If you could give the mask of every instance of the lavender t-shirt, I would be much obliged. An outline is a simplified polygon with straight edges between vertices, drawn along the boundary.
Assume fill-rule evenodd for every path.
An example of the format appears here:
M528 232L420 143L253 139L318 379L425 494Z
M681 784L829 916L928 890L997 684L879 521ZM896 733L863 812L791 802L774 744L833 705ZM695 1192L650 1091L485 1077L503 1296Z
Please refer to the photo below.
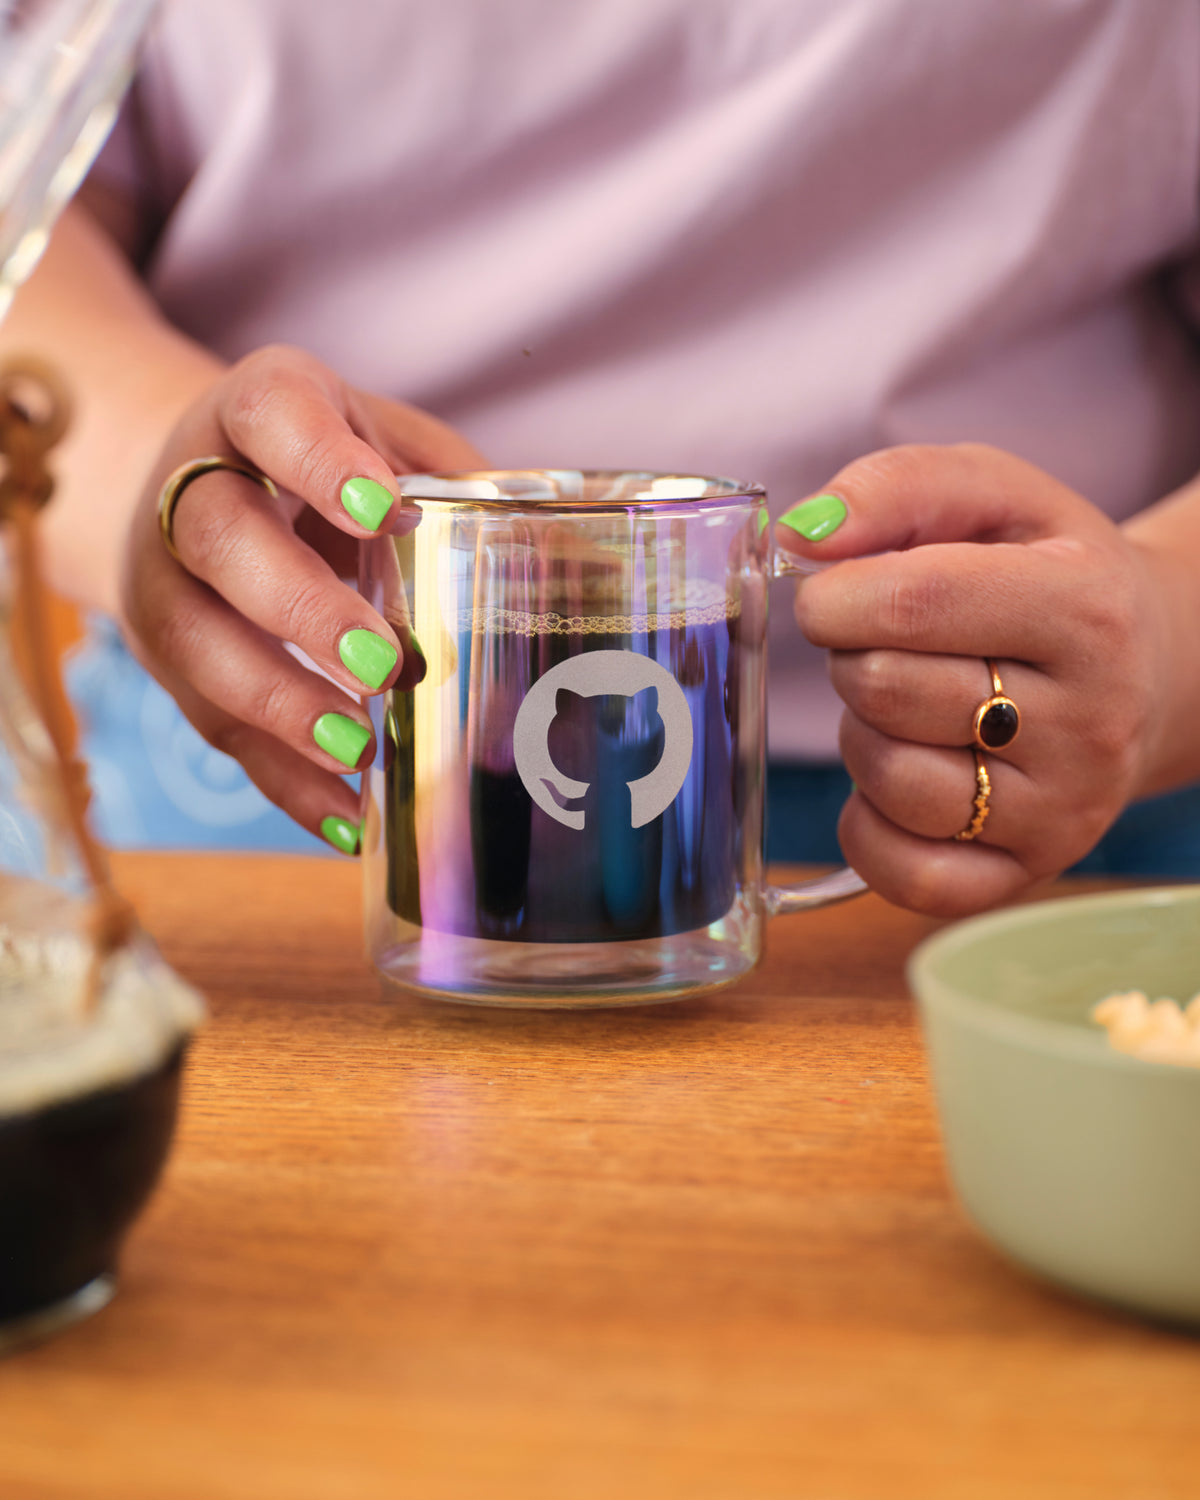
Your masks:
M174 0L166 6L124 117L98 169L135 189L154 239L146 276L169 318L227 357L279 339L309 347L355 383L422 405L464 430L496 465L694 470L765 481L776 514L861 453L896 442L981 440L1009 448L1059 476L1117 517L1131 513L1200 470L1200 356L1195 335L1200 127L1200 5L1190 0L600 0L321 0ZM797 636L786 585L771 618L771 748L776 757L833 755L837 707L818 658Z

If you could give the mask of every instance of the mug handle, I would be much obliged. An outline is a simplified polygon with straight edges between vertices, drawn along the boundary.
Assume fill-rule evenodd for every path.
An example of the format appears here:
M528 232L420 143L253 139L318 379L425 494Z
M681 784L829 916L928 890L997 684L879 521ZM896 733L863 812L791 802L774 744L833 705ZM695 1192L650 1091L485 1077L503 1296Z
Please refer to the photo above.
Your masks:
M773 916L811 909L847 900L867 892L869 887L852 868L843 866L825 875L792 885L766 885L763 892L764 907L769 916ZM821 570L830 565L795 560L781 553L772 545L771 577L804 576Z
M778 886L766 885L763 892L764 907L769 917L833 904L864 894L870 888L851 867L842 867L826 875L793 885Z

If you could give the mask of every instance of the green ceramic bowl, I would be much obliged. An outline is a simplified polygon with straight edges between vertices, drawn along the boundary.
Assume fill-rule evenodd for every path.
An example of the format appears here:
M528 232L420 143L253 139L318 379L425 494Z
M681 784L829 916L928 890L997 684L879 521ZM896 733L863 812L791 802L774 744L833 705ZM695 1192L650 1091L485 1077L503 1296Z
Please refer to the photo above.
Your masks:
M968 1212L991 1240L1021 1264L1078 1291L1161 1319L1200 1325L1200 1068L1150 1063L1113 1051L1103 1030L1088 1019L1091 1005L1111 992L1132 989L1185 1001L1200 990L1200 889L1199 885L1080 896L1012 908L950 926L923 943L909 961L909 981L919 1000L952 1180Z

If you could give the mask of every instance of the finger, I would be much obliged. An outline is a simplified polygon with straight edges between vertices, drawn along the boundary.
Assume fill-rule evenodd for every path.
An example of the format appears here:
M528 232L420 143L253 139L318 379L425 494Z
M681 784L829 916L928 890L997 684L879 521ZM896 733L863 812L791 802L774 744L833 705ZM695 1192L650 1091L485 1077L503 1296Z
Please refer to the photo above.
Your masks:
M923 745L888 737L849 713L843 715L839 737L842 759L859 792L896 828L927 839L951 839L970 824L977 789L975 756L968 749ZM989 753L983 758L991 783L988 817L976 841L1025 853L1031 833L1045 828L1048 814L1040 784L1022 770Z
M988 752L980 756L988 777L987 817L971 845L1002 849L1011 854L1029 881L1053 876L1091 850L1121 809L1123 798L1116 780L1091 776L1088 767L1075 765L1069 743L1057 763L1034 776ZM972 824L979 787L975 755L963 748L928 747L886 738L848 713L844 715L839 738L843 760L856 784L857 796L866 801L880 820L875 832L936 843L952 841ZM854 866L869 880L868 874L853 857Z
M949 446L909 445L882 450L862 457L841 470L822 493L791 508L776 527L776 540L782 548L813 559L833 560L954 541L1023 543L1070 529L1093 529L1107 522L1085 499L1041 470L1011 454L978 443Z
M401 644L402 666L394 686L401 691L408 692L425 679L428 661L413 628L407 593L397 552L386 537L364 545L369 551L368 560L373 564L383 616Z
M263 730L236 720L206 700L174 673L156 670L155 676L177 701L186 718L211 746L237 760L253 784L271 801L301 826L341 852L351 854L358 852L362 797L341 776L320 768Z
M272 347L258 351L241 362L219 388L217 419L229 445L339 528L363 537L385 528L391 504L399 496L393 470L398 456L419 460L423 468L458 468L471 448L437 420L413 409L391 410L385 423L378 410L314 358L294 349ZM355 427L361 425L390 452L387 459Z
M795 615L805 635L818 646L844 650L887 648L955 655L1006 657L1049 668L1067 657L1078 674L1122 651L1130 638L1134 603L1129 583L1118 569L1116 553L1078 538L1059 538L1027 545L955 543L923 546L907 552L850 560L805 579L797 589Z
M264 634L201 583L177 567L149 576L133 603L130 624L156 667L186 681L196 693L233 718L273 735L324 769L336 772L358 769L369 757L374 736L362 707L294 659L279 642Z
M351 388L348 393L348 419L351 425L396 472L427 472L482 469L487 467L487 461L467 438L429 413L409 405Z
M987 909L1016 896L1028 887L1031 877L1018 860L1005 849L975 841L965 843L947 839L921 837L899 828L881 815L862 794L854 793L843 808L838 828L838 839L845 858L877 894L899 906L934 916L955 918Z
M973 743L974 716L979 705L994 694L991 677L982 658L880 649L865 651L833 651L829 659L830 678L840 698L857 717L889 737L928 745L963 746ZM1062 693L1043 672L1001 659L996 663L1005 695L1018 705L1021 716L1020 745L1008 758L1020 760L1034 749L1041 727L1058 722Z
M252 480L233 472L217 470L195 479L187 488L198 491L191 504L177 514L173 537L183 566L190 575L209 584L231 607L270 635L298 646L315 664L352 692L377 692L394 683L401 671L402 644L393 630L355 591L341 582L327 563L295 535L270 495Z

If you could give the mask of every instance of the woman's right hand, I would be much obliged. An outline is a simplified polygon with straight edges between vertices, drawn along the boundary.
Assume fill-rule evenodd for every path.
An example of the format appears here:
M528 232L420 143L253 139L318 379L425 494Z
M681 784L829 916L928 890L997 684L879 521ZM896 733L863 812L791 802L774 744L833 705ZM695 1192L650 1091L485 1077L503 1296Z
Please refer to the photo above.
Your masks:
M308 830L351 852L357 839L360 799L343 778L372 758L372 731L358 695L384 692L407 671L401 643L390 626L338 575L351 573L354 543L377 534L395 520L396 472L480 468L484 462L466 439L423 411L351 388L310 354L274 345L251 354L220 376L180 419L148 477L130 526L121 582L122 621L132 650L210 744L236 758L263 793ZM255 467L279 485L278 501L252 479L228 470L213 470L191 481L178 499L172 532L180 561L168 554L158 520L158 494L170 474L183 463L212 455ZM284 648L295 645L330 681Z

